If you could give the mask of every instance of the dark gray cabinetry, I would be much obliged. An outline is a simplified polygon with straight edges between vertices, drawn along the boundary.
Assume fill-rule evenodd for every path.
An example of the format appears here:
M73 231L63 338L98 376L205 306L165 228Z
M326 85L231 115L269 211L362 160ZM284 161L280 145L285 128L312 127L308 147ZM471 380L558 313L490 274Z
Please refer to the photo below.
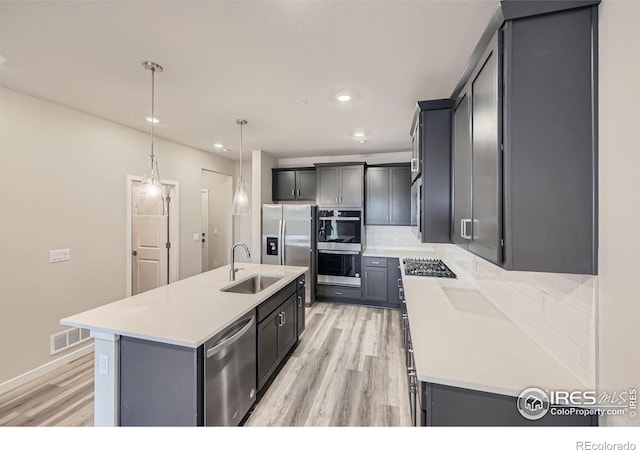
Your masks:
M453 137L452 148L453 174L453 206L452 241L466 249L471 238L471 226L472 220L471 199L472 161L470 103L466 91L453 112L452 133Z
M501 129L501 95L499 87L501 80L499 69L500 65L499 38L496 34L472 78L470 86L472 103L472 165L473 169L472 186L473 221L472 225L473 237L469 244L469 249L481 257L498 264L502 262L501 230L502 204Z
M316 198L316 173L314 168L306 168L304 169L272 169L272 201L302 200L314 201Z
M374 302L387 303L387 267L373 267L364 265L364 298L370 302Z
M262 389L277 369L297 340L298 332L298 291L297 287L298 279L288 285L279 292L261 304L257 309L258 324L257 329L257 380L258 390Z
M418 102L413 121L413 138L415 142L415 133L418 133L418 144L420 148L419 170L422 184L422 195L420 207L420 219L422 223L422 242L447 243L451 241L451 110L454 103L448 99Z
M362 296L360 287L349 287L337 285L319 284L317 288L317 296L322 300L347 301L353 303L359 303Z
M364 180L364 164L342 166L316 164L317 180L317 204L322 207L363 207Z
M121 426L204 426L203 387L203 347L191 348L160 343L131 337L121 336L119 340L119 418Z
M396 308L400 306L401 282L401 273L399 259L397 258L387 258L387 301L390 306Z
M297 331L298 337L304 331L305 327L306 312L305 307L305 280L304 275L297 280L297 292L296 296L297 314L296 318L297 322Z
M410 225L411 205L410 181L411 177L410 166L406 164L394 166L367 167L366 184L366 194L365 225Z
M523 417L517 410L517 398L509 396L431 383L421 383L419 392L420 420L421 425L432 426L598 426L597 416L583 416L570 413L570 407L554 407L566 410L566 414L553 415L549 413L537 420L530 420Z
M454 174L453 241L482 257L509 270L597 274L597 11L596 2L506 2L502 1L472 58L467 76L456 89L457 106L454 113ZM464 192L468 178L466 137L468 132L464 119L468 113L471 132L472 176L472 218L466 222L468 209Z

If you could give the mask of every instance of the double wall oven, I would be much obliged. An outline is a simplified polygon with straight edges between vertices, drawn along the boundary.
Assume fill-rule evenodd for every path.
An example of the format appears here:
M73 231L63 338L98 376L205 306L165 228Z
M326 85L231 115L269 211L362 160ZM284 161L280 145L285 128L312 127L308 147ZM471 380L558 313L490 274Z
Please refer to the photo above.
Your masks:
M317 219L317 246L318 256L317 267L318 271L317 280L318 284L325 284L355 286L361 285L362 217L362 212L358 210L319 209Z

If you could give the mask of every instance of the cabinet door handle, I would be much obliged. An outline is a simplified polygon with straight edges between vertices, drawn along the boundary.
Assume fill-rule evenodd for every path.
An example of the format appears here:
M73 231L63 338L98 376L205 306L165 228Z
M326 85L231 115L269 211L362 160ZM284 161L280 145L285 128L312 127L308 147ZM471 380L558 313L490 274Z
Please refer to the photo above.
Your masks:
M338 199L340 198L338 197L335 198L335 203L338 204L339 203Z
M295 197L295 190L296 189L292 190L292 197Z
M282 325L285 325L286 321L286 314L283 310L282 315Z
M343 197L341 195L339 198L339 202L341 205L343 201Z
M343 295L343 293L339 291L335 291L334 294L337 295Z
M298 307L301 307L302 305L302 297L300 296L298 296Z
M297 196L300 197L300 189L298 189L297 192Z
M378 261L371 261L371 263L375 265L379 265L381 263Z
M400 277L398 280L397 287L400 288L401 286L402 280Z

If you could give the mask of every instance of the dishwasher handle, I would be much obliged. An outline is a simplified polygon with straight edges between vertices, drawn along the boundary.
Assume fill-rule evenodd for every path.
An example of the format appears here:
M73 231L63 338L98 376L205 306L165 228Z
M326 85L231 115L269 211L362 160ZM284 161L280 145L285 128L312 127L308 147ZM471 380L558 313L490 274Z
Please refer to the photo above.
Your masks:
M237 332L228 338L223 340L222 342L207 350L206 353L206 357L209 358L225 348L231 345L241 338L245 334L247 333L254 324L255 320L255 317L251 317L247 323Z

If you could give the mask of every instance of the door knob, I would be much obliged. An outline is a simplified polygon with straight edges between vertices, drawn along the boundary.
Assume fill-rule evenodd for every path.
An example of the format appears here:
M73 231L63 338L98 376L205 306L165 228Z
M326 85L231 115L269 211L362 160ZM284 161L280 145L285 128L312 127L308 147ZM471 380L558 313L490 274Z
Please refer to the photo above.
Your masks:
M137 255L137 251L133 250L132 253L133 256L136 256Z

